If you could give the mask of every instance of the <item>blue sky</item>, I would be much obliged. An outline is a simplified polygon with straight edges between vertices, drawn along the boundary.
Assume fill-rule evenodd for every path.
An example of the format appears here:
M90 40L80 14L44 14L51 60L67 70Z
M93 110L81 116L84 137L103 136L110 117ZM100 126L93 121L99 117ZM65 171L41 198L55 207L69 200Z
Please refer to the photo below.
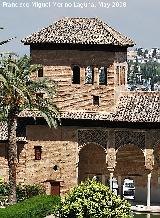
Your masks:
M0 31L0 39L5 39L14 36L18 37L16 39L2 47L1 46L1 50L14 51L21 55L25 54L25 53L29 54L29 46L24 46L20 41L21 39L30 34L41 29L43 27L47 26L51 24L55 21L65 16L70 17L99 17L104 21L117 30L123 33L133 39L137 43L136 47L146 47L144 48L160 47L160 26L159 28L160 14L159 12L160 8L160 0L116 0L116 2L126 2L127 6L119 8L112 7L114 0L99 0L60 0L56 1L44 0L35 1L29 0L1 0L0 5L0 26L6 28L2 31ZM41 8L41 9L33 7L32 2L45 3L50 3L51 7L49 8ZM96 7L92 8L88 5L88 7L82 9L74 6L80 3L89 3L89 2L94 4ZM109 3L111 4L109 8L103 8L99 6L99 2ZM29 7L27 8L20 8L20 2L24 3L28 3ZM18 6L17 8L9 7L9 3L15 2ZM71 8L64 7L65 3L70 3L72 6ZM62 7L56 7L53 5L58 3L63 3Z

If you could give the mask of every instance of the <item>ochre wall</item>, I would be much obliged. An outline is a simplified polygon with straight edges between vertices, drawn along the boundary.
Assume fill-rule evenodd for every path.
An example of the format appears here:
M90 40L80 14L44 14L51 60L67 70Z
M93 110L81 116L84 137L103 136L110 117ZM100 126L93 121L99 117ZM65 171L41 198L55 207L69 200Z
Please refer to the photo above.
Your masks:
M125 86L123 85L116 88L116 83L115 70L114 63L123 63L126 67L126 51L121 52L109 51L95 51L73 50L51 50L31 49L31 55L33 63L39 63L43 65L44 73L44 77L52 79L58 82L58 95L56 99L55 99L58 107L63 110L76 110L99 111L114 111L114 104L120 92L125 90ZM94 67L94 84L85 84L85 68L91 65ZM98 68L102 67L107 66L107 85L99 85L98 79L99 75ZM80 68L80 84L72 84L72 67L77 64ZM100 106L93 105L93 95L100 96ZM36 72L33 77L36 79ZM126 69L126 75L127 73L127 67Z

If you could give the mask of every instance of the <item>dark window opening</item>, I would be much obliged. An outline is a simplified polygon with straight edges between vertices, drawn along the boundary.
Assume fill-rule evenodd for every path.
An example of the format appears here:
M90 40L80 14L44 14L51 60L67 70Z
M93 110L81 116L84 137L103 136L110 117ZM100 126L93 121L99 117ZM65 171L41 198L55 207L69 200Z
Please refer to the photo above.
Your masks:
M38 70L38 77L43 77L43 68L42 68Z
M99 96L93 96L93 105L95 105L99 106Z
M56 165L55 164L53 168L55 172L56 171L58 170L58 166Z
M120 84L119 77L120 73L120 69L119 66L117 66L116 71L116 79L118 87Z
M34 147L35 151L35 160L41 160L42 148L41 146L36 146Z
M73 72L72 83L75 84L80 84L80 70L79 66L74 66L73 68Z
M94 80L94 70L92 66L88 66L86 69L85 74L85 84L93 84Z
M125 74L126 70L124 66L122 68L122 73L123 75L122 84L126 85L125 84Z
M101 67L99 70L99 84L102 85L107 85L107 67Z
M45 93L36 93L36 99L42 99L44 94Z

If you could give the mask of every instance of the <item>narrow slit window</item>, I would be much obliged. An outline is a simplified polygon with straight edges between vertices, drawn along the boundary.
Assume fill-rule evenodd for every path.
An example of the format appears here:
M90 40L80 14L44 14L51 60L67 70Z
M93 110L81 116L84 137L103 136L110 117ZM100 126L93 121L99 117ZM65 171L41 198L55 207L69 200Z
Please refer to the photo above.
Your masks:
M43 77L43 68L42 68L38 70L38 77Z
M34 147L35 151L35 160L41 160L42 148L41 146L36 146Z
M123 79L123 83L125 86L125 74L126 70L124 65L122 68Z
M88 66L86 69L85 74L85 84L93 84L94 72L94 70L92 66Z
M99 96L93 96L93 105L95 105L99 106Z
M119 66L117 66L116 69L116 79L118 87L120 85L119 76L119 72L120 74L119 70Z
M107 67L101 67L99 70L99 84L102 85L107 85Z
M80 84L80 67L78 66L74 66L73 68L73 72L72 83L75 84Z

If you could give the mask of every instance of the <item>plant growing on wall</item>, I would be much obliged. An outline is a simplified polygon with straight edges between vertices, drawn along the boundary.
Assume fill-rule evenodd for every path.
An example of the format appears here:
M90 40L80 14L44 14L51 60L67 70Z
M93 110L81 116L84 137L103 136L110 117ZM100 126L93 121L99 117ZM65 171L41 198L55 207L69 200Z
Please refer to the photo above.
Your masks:
M10 189L9 202L13 204L16 202L16 175L17 153L17 146L16 142L17 140L16 135L17 119L20 113L26 109L34 112L36 117L36 115L44 117L50 127L57 127L57 120L59 116L59 113L53 99L56 93L56 83L48 79L40 78L36 80L31 80L31 75L42 67L38 65L30 65L30 58L26 56L20 58L10 55L7 57L2 57L0 61L0 121L4 120L7 124L8 128L8 155L9 177L9 185ZM36 97L36 93L40 93L42 92L46 94L47 98L43 98L40 96Z
M76 187L68 194L65 197L61 204L61 206L59 210L61 218L93 218L91 217L98 218L131 218L130 204L125 200L121 200L121 198L120 197L115 195L108 187L100 183L93 180L87 180L86 182L82 183L77 187Z

